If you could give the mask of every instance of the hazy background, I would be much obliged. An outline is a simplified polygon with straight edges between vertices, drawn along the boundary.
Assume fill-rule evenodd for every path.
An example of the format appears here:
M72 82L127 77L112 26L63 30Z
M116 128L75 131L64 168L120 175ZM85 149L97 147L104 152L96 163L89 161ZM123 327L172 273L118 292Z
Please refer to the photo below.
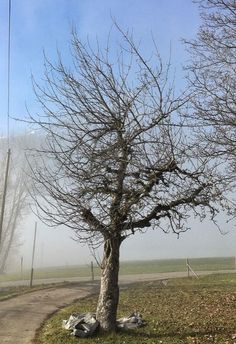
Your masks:
M76 26L78 34L83 40L88 38L93 42L97 39L103 44L106 40L114 18L121 27L131 29L145 51L149 50L153 36L156 41L163 59L167 59L171 53L172 65L175 71L176 89L181 88L185 83L180 79L185 75L181 67L188 61L180 38L191 38L196 34L200 21L197 5L190 0L96 0L12 0L11 53L11 93L10 112L12 117L23 118L27 116L26 105L32 113L40 111L33 95L31 81L31 73L39 83L43 78L43 49L51 62L56 60L58 49L61 53L65 64L70 63L70 50L69 46L72 25ZM161 231L155 231L150 230L144 235L138 234L124 242L121 253L121 260L150 259L181 257L224 256L232 256L236 254L236 236L235 225L233 221L226 226L222 215L221 220L225 235L222 235L212 223L191 223L192 230L181 235L179 239L173 234L165 234ZM38 221L38 230L35 261L35 266L81 264L88 263L92 258L87 247L77 243L71 239L74 233L64 228L50 229ZM1 77L0 88L1 117L0 136L6 136L7 130L6 120L7 102L7 51L8 29L8 0L0 0L0 40L1 44L0 59L0 73ZM25 220L21 227L21 239L22 245L19 249L18 263L23 256L25 264L30 265L33 240L35 217L30 214ZM10 131L13 135L22 129L23 125L11 120ZM26 133L31 129L24 129Z

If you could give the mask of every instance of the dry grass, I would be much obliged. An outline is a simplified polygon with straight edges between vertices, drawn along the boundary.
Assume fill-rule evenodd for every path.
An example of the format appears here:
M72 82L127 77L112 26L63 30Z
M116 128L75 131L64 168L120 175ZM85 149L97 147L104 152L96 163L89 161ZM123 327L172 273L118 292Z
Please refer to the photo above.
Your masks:
M61 325L62 319L67 319L72 312L79 312L94 311L96 307L96 297L89 298L82 300L75 304L60 311L45 323L38 335L36 344L63 344L80 343L93 344L97 343L108 344L133 344L140 343L154 344L161 343L165 344L188 343L209 344L207 343L231 344L236 343L236 276L233 274L219 275L202 277L198 280L190 279L179 279L170 281L166 287L161 286L159 282L140 284L136 287L130 288L121 292L119 311L118 316L124 316L135 310L140 311L147 322L147 326L134 331L119 332L115 334L105 335L102 336L98 334L92 338L88 339L79 339L70 335L70 333L62 329Z

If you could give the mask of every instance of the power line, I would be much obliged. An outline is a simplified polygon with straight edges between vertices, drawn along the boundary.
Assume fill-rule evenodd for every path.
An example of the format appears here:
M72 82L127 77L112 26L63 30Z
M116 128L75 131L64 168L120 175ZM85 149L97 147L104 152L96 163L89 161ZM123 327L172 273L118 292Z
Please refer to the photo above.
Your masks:
M7 61L8 65L7 70L7 141L8 147L9 149L10 141L9 143L10 139L10 81L11 63L11 0L9 0L8 3L8 54Z

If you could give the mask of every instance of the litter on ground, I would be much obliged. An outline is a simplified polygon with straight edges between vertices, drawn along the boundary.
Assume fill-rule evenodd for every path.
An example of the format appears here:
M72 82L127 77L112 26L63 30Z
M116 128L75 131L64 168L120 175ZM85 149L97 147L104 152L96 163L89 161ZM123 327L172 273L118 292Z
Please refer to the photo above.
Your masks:
M99 323L96 317L95 313L77 313L75 314L71 314L68 320L63 320L62 327L67 330L70 330L72 335L83 338L92 336L95 333L99 326ZM117 327L121 329L135 329L139 327L144 326L145 324L140 313L134 312L128 317L121 318L117 320Z

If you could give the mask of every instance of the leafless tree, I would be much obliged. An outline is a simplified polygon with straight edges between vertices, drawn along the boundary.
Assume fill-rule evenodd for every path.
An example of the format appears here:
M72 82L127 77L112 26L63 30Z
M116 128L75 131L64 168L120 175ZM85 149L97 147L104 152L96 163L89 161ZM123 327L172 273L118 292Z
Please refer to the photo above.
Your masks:
M215 165L207 159L192 158L192 147L195 143L188 137L192 132L186 129L178 112L190 98L185 92L176 97L172 83L168 76L169 64L163 64L154 45L154 54L146 58L129 33L120 32L122 44L118 46L117 54L107 46L103 51L100 47L93 49L89 43L82 43L75 32L73 35L73 67L67 68L60 58L56 65L45 60L45 84L34 83L35 93L43 111L29 120L45 133L45 144L35 153L34 186L34 195L41 219L51 225L66 225L73 230L80 241L86 242L96 247L102 244L104 249L101 267L101 286L97 309L97 317L103 331L115 330L117 308L119 297L118 277L120 245L124 240L138 231L142 232L149 228L154 229L170 230L178 234L188 229L187 219L193 215L202 219L209 214L213 219L217 212L216 204L224 206L222 191L225 187Z
M28 212L30 203L29 186L30 181L26 172L26 161L24 147L26 143L26 137L21 136L11 137L11 141L13 148L11 151L10 165L6 197L6 201L0 247L0 273L2 273L6 270L8 261L12 254L20 244L20 236L22 220ZM1 172L0 195L0 205L2 201L4 179L4 173L6 162L7 140L1 139Z
M198 119L198 134L200 134L200 141L205 143L204 151L209 154L225 158L229 163L235 175L236 167L236 62L236 4L235 0L198 0L201 12L202 24L199 29L196 39L191 41L185 41L188 50L190 54L191 62L188 68L189 72L189 80L191 88L194 93L192 101L194 117Z

